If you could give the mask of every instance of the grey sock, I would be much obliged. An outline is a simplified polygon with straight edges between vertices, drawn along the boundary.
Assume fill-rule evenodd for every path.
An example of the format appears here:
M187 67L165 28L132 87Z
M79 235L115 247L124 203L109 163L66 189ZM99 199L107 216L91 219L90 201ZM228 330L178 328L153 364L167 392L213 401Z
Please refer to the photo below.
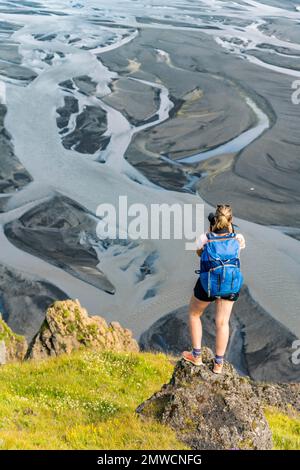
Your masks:
M223 364L223 362L224 356L215 355L215 363L218 364Z
M201 349L193 348L192 353L192 355L196 358L200 357L201 353Z

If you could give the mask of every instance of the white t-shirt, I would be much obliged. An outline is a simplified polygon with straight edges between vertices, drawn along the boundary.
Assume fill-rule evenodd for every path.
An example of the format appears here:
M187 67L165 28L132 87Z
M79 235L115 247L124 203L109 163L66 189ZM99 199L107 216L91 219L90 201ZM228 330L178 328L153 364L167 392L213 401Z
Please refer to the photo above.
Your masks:
M203 247L207 242L208 240L207 235L206 233L202 233L198 238L196 241L196 246L197 250L203 248ZM240 249L244 249L246 245L244 236L240 233L237 233L236 235L236 239L239 241L240 245ZM222 236L223 234L218 235L216 234L218 236Z

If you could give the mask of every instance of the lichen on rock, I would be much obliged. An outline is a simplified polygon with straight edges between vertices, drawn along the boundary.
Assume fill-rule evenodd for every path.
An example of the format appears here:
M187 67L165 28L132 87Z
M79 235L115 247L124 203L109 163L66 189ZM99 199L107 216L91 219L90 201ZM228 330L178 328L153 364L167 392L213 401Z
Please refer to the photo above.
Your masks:
M172 427L176 432L179 439L195 450L210 449L272 449L272 438L271 431L265 418L261 402L253 391L252 382L249 378L238 375L234 368L226 362L221 376L212 373L212 352L204 347L203 358L203 366L194 366L182 359L176 365L170 382L162 387L160 391L156 393L137 408L138 414L144 418L153 418Z
M78 300L56 301L47 311L45 319L39 331L33 339L28 349L26 359L40 359L65 353L70 353L74 350L88 347L95 349L121 351L138 351L139 347L130 330L124 328L117 322L112 322L108 325L105 319L99 316L89 316L86 309L82 308Z

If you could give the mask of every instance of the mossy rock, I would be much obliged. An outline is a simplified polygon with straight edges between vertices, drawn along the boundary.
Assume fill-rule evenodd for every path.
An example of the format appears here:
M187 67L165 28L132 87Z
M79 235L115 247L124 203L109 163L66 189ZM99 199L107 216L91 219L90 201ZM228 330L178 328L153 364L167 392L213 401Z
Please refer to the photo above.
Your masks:
M40 330L34 338L28 349L27 358L32 358L39 359L61 354L66 353L68 354L77 349L82 349L82 347L104 350L109 349L120 351L138 351L139 348L130 331L121 327L116 321L109 324L100 316L90 316L86 310L82 308L78 300L66 300L62 301L57 301L47 309L45 320Z
M13 332L3 319L0 313L0 343L2 343L2 347L1 349L2 353L0 359L0 363L14 362L23 360L25 356L27 348L27 341L24 337Z
M212 352L203 347L203 365L198 367L186 362L182 359L177 363L170 381L151 397L140 405L136 410L142 418L153 419L168 425L176 431L177 437L194 450L212 450L233 449L266 450L272 449L272 436L270 428L264 414L261 401L257 396L251 380L242 380L231 365L225 362L222 375L218 376L212 372Z

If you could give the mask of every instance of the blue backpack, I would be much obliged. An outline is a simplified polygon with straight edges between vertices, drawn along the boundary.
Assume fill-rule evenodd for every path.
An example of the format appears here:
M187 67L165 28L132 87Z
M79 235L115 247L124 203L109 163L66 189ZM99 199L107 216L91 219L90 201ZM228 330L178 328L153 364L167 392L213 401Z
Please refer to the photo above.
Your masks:
M207 232L208 241L204 246L201 258L199 274L201 283L204 289L207 293L209 297L222 296L238 293L243 283L243 277L240 268L240 264L239 253L240 245L235 233L227 233L223 235L217 235L212 232Z

